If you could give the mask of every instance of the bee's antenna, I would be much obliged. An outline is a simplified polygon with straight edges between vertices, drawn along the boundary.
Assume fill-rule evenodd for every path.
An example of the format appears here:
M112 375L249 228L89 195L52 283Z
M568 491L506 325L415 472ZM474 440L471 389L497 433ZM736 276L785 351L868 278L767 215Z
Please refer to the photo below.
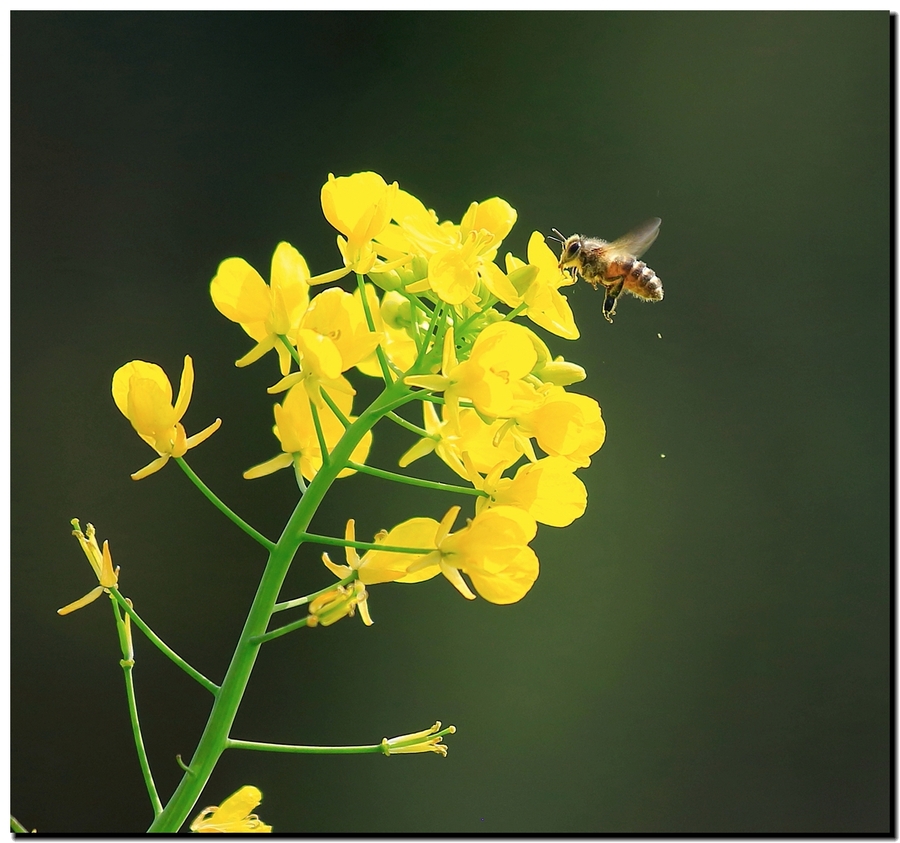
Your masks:
M565 238L558 229L554 228L550 229L557 235L557 238L559 238L559 242L562 243L568 238Z

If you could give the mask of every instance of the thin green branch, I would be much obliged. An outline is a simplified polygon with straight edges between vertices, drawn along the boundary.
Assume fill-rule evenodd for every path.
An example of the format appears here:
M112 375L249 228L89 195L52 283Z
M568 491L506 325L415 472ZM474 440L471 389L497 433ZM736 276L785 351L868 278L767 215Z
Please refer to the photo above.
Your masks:
M295 609L299 606L304 606L322 595L343 585L348 585L360 576L357 571L351 571L347 576L340 580L303 597L296 597L292 600L286 600L282 603L276 603L272 610L273 615L277 612L282 612L286 609Z
M296 482L302 496L307 491L307 484L301 470L300 461L295 457L293 461L293 469Z
M332 590L338 587L347 585L358 578L358 571L353 571L348 576L328 586L306 596L287 601L276 603L273 609L273 613L295 608L309 603L319 596Z
M243 520L216 496L190 467L182 457L175 457L176 461L188 477L212 504L234 523L255 540L271 552L276 545Z
M320 393L325 402L341 423L345 429L350 427L351 423L349 419L344 414L325 389L320 386Z
M25 827L12 815L10 815L10 819L11 831L14 833L29 833Z
M382 544L353 541L308 533L304 531L297 534L301 541L308 541L313 543L331 546L351 547L364 550L373 550L424 555L432 552L435 548L416 548L392 546Z
M136 698L133 677L134 659L130 633L127 623L122 617L117 600L111 593L111 602L115 617L123 657L120 662L123 669L128 707L135 745L140 767L148 792L155 817L161 815L163 808L153 778L144 744L138 715Z
M129 712L131 720L137 754L155 816L159 816L163 809L152 775L142 737L137 711L137 707L132 672L133 664L122 663L123 668Z
M280 335L279 333L278 337L282 344L286 347L295 363L297 364L298 368L302 369L301 359L296 348L285 335Z
M318 413L318 409L314 401L310 397L309 402L312 417L322 458L323 467L327 467L330 462L330 457L329 452L322 427L320 418Z
M274 752L310 754L371 754L384 752L382 744L354 746L314 746L292 745L228 739L226 747L232 749L239 749Z
M421 437L426 438L436 438L426 430L410 422L392 411L385 415L388 419Z
M519 315L527 308L527 304L523 302L518 305L512 310L503 317L503 321L508 321L513 319Z
M364 279L361 274L357 274L357 283L359 292L369 331L375 334L375 327L373 318L370 310L366 292ZM375 350L386 386L390 386L394 381L392 377L386 354L380 342Z
M176 653L156 635L127 602L117 588L111 588L110 593L115 599L119 606L131 617L132 621L144 634L164 655L215 696L219 692L219 687L194 668Z
M412 397L417 400L428 401L437 404L445 404L446 402L443 396L438 395L427 389L423 389L413 392ZM469 401L460 401L458 406L462 409L475 409L474 405Z
M252 638L252 643L258 646L296 630L307 626L311 616L307 615L297 621L291 623L271 631L263 633Z
M439 325L444 323L443 316L446 306L443 301L433 309L431 315L431 319L422 341L422 345L415 361L410 370L412 372L418 371L420 365L428 353L430 344L436 333Z
M348 467L360 472L384 479L413 486L443 491L459 493L476 496L483 496L487 497L487 493L481 490L412 477L348 461Z

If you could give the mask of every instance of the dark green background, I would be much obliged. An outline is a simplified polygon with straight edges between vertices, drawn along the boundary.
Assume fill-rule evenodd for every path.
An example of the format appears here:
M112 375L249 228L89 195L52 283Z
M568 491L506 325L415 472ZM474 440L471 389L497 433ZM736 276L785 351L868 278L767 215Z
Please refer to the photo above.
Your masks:
M373 628L352 621L284 638L265 648L234 731L237 737L299 743L362 743L426 727L438 718L458 725L447 756L325 758L236 753L224 757L202 799L211 805L247 782L263 789L262 817L283 832L887 832L890 827L890 26L888 13L366 13L319 14L12 14L12 811L39 831L140 832L152 819L133 752L110 609L103 601L64 619L54 611L91 588L92 575L69 530L70 517L93 521L111 544L125 594L168 642L214 679L220 679L265 559L262 551L207 504L174 465L137 484L127 476L153 458L110 401L110 375L130 358L156 361L176 380L184 353L193 355L198 379L186 426L193 433L221 415L223 428L190 457L205 480L262 532L276 536L297 496L288 472L249 483L239 473L278 451L266 387L277 377L274 358L237 370L250 340L212 308L207 286L221 259L240 254L264 272L278 240L290 240L320 273L339 265L333 231L321 215L318 192L327 175L374 169L457 221L471 201L500 195L519 210L519 222L505 245L522 257L532 229L614 237L651 215L663 217L661 236L646 258L666 284L663 304L622 300L614 326L600 319L601 298L582 283L567 291L583 338L549 343L590 373L579 389L600 400L609 438L583 476L591 496L587 515L565 530L542 527L534 543L542 574L523 602L507 607L463 600L445 580L372 588ZM149 754L164 798L180 778L174 755L190 756L210 705L206 694L138 639L136 679ZM456 500L358 477L339 482L312 527L334 535L354 516L362 536L415 515L439 516ZM285 596L322 587L330 578L310 546L297 559ZM413 437L378 427L370 463L389 468ZM447 476L436 462L422 462L429 477Z

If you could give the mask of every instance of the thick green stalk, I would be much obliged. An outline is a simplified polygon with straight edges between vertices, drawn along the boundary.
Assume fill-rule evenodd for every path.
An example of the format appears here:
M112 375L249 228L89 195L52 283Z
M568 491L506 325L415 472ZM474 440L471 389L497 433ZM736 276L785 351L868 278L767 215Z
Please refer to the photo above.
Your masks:
M229 740L229 734L260 649L260 644L256 639L265 633L286 575L304 534L323 498L340 471L346 466L354 449L367 431L389 411L409 400L409 389L399 381L386 388L370 407L366 409L346 432L332 452L330 462L319 471L294 510L270 556L228 669L212 708L210 716L186 773L163 811L148 828L150 832L177 832L193 809Z

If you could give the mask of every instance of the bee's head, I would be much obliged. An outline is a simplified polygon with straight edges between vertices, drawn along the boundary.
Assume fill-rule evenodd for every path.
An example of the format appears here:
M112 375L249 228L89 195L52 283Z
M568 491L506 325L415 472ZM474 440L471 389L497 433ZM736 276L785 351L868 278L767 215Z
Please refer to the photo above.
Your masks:
M579 261L582 248L582 244L583 238L579 235L573 235L563 241L559 264L560 269L577 264Z

